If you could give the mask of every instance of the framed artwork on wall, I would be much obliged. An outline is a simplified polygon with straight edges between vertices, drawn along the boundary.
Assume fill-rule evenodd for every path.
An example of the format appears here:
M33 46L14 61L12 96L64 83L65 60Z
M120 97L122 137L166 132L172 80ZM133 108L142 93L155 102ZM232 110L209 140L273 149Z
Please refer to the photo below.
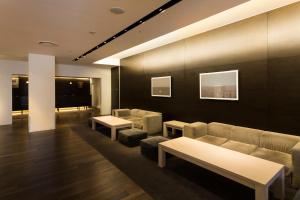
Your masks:
M151 95L155 97L171 97L171 76L165 76L163 77L155 77L151 78Z
M238 84L238 70L229 70L231 71L226 71L207 73L200 73L199 76L200 82L200 99L206 99L225 100L229 100L236 101L239 99Z

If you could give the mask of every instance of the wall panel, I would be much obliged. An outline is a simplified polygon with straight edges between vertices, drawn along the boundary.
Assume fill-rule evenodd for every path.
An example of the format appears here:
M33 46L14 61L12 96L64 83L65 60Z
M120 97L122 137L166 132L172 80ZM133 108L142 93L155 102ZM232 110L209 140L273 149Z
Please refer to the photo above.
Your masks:
M299 110L300 94L300 41L300 28L296 25L300 18L300 2L265 14L260 15L226 26L134 56L121 60L121 107L136 108L141 108L163 112L164 120L176 119L191 122L197 121L210 122L214 121L274 131L290 133L300 135L300 114ZM230 70L239 69L239 101L201 100L199 96L199 73ZM172 75L172 98L151 97L150 84L151 77Z

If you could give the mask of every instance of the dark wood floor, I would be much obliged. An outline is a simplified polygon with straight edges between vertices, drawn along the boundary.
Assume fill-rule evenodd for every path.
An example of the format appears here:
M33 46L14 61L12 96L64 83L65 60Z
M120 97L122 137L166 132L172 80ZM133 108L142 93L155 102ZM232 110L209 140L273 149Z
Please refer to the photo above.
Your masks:
M13 126L0 126L0 200L31 200L82 199L107 199L111 200L128 199L152 199L148 194L123 173L80 137L72 131L72 126L76 124L86 123L88 112L83 112L80 114L65 113L59 115L57 119L57 129L54 131L50 131L28 134L27 129L27 119L22 117L15 117Z

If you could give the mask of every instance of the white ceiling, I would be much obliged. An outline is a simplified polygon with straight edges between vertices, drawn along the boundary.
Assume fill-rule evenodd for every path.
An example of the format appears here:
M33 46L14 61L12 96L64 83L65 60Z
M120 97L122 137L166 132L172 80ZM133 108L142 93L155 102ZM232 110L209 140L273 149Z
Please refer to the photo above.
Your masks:
M274 1L266 0L252 0L229 9L206 18L198 21L194 23L153 39L122 51L108 57L99 60L94 63L99 64L120 66L120 59L128 57L134 55L156 48L187 38L197 35L201 33L205 32L243 20L260 14L269 12L278 8L283 7L296 2L299 2L299 0L278 0Z
M73 63L72 59L80 55L113 35L167 2L167 0L25 0L0 0L0 58L26 60L29 53L34 53L55 55L58 63ZM130 31L81 60L77 63L90 64L97 60L104 58L150 40L216 14L247 1L247 0L184 0L133 30ZM59 47L42 47L36 43L41 40L48 40L58 43ZM108 10L112 7L122 7L126 12L121 15L114 15ZM96 31L94 35L89 34L90 31Z

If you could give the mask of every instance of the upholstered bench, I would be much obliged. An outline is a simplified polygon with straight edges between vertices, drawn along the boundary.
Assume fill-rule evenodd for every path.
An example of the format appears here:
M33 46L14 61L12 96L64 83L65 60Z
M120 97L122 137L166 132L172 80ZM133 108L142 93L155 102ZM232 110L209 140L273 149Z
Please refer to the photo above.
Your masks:
M147 132L140 129L126 129L124 130L120 130L119 133L118 138L119 142L129 147L139 146L141 140L147 138Z
M158 145L161 141L162 142L169 140L168 138L160 136L153 136L155 137L150 137L146 139L141 140L140 145L141 149L141 153L145 156L153 160L157 160L158 158Z

